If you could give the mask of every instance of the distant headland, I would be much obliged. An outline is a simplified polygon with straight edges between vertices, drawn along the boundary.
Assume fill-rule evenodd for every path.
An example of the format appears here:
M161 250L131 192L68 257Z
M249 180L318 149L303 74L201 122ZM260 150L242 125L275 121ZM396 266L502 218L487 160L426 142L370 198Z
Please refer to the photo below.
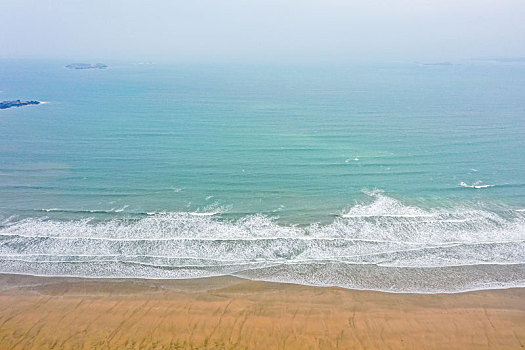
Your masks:
M66 68L73 69L104 69L108 67L106 64L100 63L74 63L67 65Z
M6 109L14 107L19 107L29 105L36 105L42 103L38 101L25 101L17 100L15 101L4 101L0 102L0 109Z

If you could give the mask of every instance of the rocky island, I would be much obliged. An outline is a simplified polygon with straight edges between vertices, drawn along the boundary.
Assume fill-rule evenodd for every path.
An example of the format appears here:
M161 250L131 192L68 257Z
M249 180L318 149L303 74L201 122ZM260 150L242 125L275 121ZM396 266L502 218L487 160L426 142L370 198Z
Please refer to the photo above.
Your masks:
M108 67L106 64L100 63L74 63L67 65L66 68L73 69L104 69Z
M422 65L427 66L450 66L455 65L451 62L446 61L444 62L437 62L425 63Z
M13 107L19 107L29 105L36 105L42 103L38 101L25 101L17 100L15 101L4 101L0 102L0 109L7 109Z

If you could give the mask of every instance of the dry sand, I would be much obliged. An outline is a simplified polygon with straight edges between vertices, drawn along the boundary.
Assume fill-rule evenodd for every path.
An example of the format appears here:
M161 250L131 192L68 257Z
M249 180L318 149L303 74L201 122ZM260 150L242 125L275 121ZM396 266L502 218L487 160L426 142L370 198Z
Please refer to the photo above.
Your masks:
M0 275L0 349L250 349L512 349L523 348L525 344L525 289L483 291L455 294L395 294L248 281L232 277L171 281L119 280L91 280Z

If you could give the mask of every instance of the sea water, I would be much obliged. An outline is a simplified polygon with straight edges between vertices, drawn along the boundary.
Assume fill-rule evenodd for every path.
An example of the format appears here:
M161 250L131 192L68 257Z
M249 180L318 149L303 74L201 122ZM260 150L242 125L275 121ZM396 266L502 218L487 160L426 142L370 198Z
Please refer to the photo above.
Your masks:
M259 280L397 292L447 292L525 286L525 64L473 61L447 66L414 64L410 62L333 65L136 64L116 62L101 70L70 70L63 67L70 62L16 61L0 61L0 100L22 99L39 100L46 104L0 111L0 273L108 278L189 278L230 275Z

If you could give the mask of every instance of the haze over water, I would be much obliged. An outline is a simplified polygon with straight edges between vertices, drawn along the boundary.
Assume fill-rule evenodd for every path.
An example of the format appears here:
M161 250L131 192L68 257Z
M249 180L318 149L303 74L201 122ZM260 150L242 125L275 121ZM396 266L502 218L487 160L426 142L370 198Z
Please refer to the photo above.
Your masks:
M427 65L406 63L323 65L155 64L113 63L108 70L67 70L65 61L0 61L0 100L24 98L49 102L42 105L5 110L0 113L0 249L0 272L45 275L102 277L187 278L230 274L255 279L392 291L447 292L525 285L525 64L470 61L455 65Z

